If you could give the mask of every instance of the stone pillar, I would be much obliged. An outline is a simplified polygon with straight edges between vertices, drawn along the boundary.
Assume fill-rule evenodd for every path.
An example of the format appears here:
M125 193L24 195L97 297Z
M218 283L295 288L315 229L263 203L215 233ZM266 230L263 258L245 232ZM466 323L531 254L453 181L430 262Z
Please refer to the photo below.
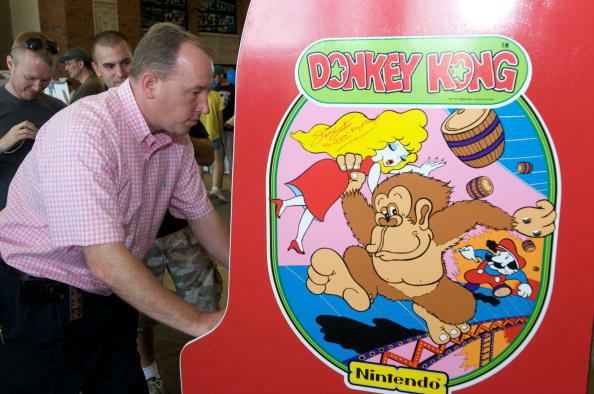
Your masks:
M7 70L6 57L10 50L13 40L12 28L10 0L0 0L0 9L5 10L5 12L0 12L0 25L7 27L0 31L0 70Z

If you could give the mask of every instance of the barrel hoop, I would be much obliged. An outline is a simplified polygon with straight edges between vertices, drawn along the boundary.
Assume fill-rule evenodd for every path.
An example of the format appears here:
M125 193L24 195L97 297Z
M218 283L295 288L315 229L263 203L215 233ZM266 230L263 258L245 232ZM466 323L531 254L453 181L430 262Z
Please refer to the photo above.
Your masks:
M482 139L492 132L500 123L499 119L497 117L490 126L483 131L479 134L468 139L463 140L459 141L447 141L448 147L457 147L469 145L477 141Z
M483 157L487 155L496 149L503 143L504 139L504 135L501 135L492 145L481 151L475 154L467 156L458 156L459 159L463 161L468 161L478 159Z

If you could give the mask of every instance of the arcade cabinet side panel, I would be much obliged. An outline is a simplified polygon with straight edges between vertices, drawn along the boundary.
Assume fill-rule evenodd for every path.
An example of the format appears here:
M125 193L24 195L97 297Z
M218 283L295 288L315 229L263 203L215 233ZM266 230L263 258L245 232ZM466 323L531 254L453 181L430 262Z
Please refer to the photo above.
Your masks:
M572 261L582 261L588 233L580 230L592 187L581 174L590 167L594 138L578 131L593 120L587 88L594 82L587 68L594 57L587 45L594 8L589 2L528 4L520 1L497 2L497 7L466 1L371 2L339 1L286 3L269 0L251 1L238 62L236 143L232 211L232 244L229 305L225 319L215 331L183 349L181 362L184 393L403 391L425 393L467 392L482 393L513 389L531 392L585 391L593 303L590 264L580 265L578 276ZM432 236L444 234L429 212L438 211L435 199L410 197L429 192L429 180L447 183L451 203L489 204L517 218L511 228L475 227L443 251L444 280L454 293L445 293L446 305L475 305L472 314L455 323L433 319L445 311L411 293L395 296L394 286L370 282L347 268L343 276L358 279L331 292L325 283L356 253L377 258L399 251L385 248L388 230L377 231L383 241L373 244L347 224L348 209L343 210L341 194L347 186L372 203L372 191L406 176L413 172L423 187L404 187L397 200L378 206L379 221L402 220L412 210L420 227L408 234L428 234L420 219L427 218ZM361 156L360 170L344 178L327 175L336 169L339 156L354 152ZM388 130L380 137L340 150L356 132L373 135L371 130ZM462 222L485 212L481 209L448 217L447 223ZM391 277L381 258L370 262L381 279ZM434 271L427 268L412 270L410 276L424 280ZM549 221L544 228L532 228L537 218ZM400 234L392 242L403 242Z
M301 49L301 43L316 40L316 35L291 23L289 31L283 28L287 16L277 4L252 0L243 32L237 68L236 95L235 158L233 176L231 239L231 261L229 285L230 292L227 312L220 326L207 336L189 343L182 351L180 362L183 393L241 393L316 392L349 392L340 379L336 383L337 374L316 358L293 332L279 307L272 288L268 264L266 221L269 204L266 194L268 159L278 125L299 92L293 82L294 65ZM289 12L300 20L306 20L313 4L291 5ZM307 38L295 39L302 34L307 34Z

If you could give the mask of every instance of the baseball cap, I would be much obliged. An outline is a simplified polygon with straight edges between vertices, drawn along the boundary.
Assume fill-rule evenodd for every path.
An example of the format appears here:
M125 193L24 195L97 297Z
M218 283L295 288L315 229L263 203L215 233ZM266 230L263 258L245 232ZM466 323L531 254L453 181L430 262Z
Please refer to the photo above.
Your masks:
M220 65L214 65L214 70L213 75L225 74L224 68Z
M58 59L58 60L63 63L69 60L75 59L76 60L81 60L85 62L90 64L91 62L91 58L89 54L82 48L78 47L73 47L75 48L71 48L65 53L66 54Z

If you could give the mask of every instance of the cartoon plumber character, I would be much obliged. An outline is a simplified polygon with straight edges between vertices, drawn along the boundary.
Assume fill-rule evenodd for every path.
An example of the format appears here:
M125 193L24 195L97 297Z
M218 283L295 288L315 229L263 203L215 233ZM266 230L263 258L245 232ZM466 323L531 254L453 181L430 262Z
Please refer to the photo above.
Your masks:
M456 250L466 259L473 260L479 264L478 268L467 271L464 276L468 283L465 286L468 290L473 291L477 290L481 284L488 284L492 288L493 295L497 297L506 297L512 293L512 289L506 282L509 280L517 280L521 283L518 288L518 295L525 298L529 297L532 293L532 289L528 282L526 275L522 270L526 264L526 260L518 254L517 249L514 243L511 239L505 238L498 243L491 240L487 241L487 247L491 250L486 250L480 249L476 250L471 246L465 246Z
M332 125L317 124L308 132L298 131L290 136L298 141L304 149L312 153L325 153L332 157L320 160L316 162L295 179L286 184L296 196L287 200L271 199L275 206L275 214L279 218L287 207L303 207L304 211L299 222L295 239L291 242L288 249L304 255L303 239L313 220L324 221L326 212L339 198L347 186L351 171L364 172L367 176L367 185L372 193L379 181L381 173L392 174L407 172L417 172L427 176L432 171L446 163L439 160L428 160L420 166L410 164L417 160L417 154L428 135L425 129L427 118L423 111L416 109L400 113L389 110L383 112L375 119L369 119L363 113L353 112L345 114Z

